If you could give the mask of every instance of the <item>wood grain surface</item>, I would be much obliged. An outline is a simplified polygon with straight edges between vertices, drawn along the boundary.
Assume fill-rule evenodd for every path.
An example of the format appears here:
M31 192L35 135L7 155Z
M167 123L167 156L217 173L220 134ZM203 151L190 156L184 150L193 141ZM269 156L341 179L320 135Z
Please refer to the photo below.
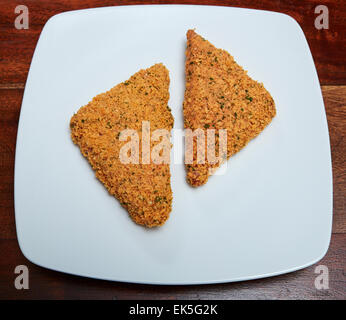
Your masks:
M271 278L252 281L226 284L193 286L159 286L139 285L102 281L72 276L44 269L32 264L22 255L17 242L14 217L14 164L16 136L22 98L30 62L40 33L46 21L55 14L66 11L84 8L114 5L143 4L142 1L55 0L51 1L39 0L22 1L0 0L0 299L190 299L346 299L345 263L346 259L346 221L345 216L346 204L345 200L346 182L345 157L346 151L345 135L346 129L346 40L345 32L346 2L327 0L322 2L314 0L302 1L298 0L276 1L265 0L223 1L147 1L143 3L174 3L222 5L271 10L288 14L296 19L304 31L313 55L320 81L325 104L330 135L333 169L334 204L333 231L330 249L325 257L314 266L293 273ZM15 278L14 269L19 264L28 265L30 273L30 290L16 290L13 283ZM19 4L24 4L29 8L30 26L29 30L17 30L14 26L15 13L14 8ZM317 290L313 284L317 275L313 272L318 264L325 264L329 268L330 282L328 290ZM317 30L314 26L315 13L314 8L320 4L327 5L329 10L329 30Z

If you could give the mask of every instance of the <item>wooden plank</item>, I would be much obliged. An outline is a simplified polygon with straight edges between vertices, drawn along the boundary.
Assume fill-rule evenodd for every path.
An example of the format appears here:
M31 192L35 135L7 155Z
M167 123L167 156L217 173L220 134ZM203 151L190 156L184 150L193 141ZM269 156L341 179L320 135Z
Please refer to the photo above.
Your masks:
M14 207L13 203L14 195L14 163L17 126L22 98L23 93L23 89L0 89L0 114L2 115L0 119L0 178L2 183L0 185L0 239L15 239L16 237L14 218ZM346 223L345 219L346 199L345 195L346 185L345 169L346 147L346 140L344 136L346 131L346 105L345 101L346 93L346 86L325 86L322 88L326 109L330 134L333 166L334 200L334 216L333 233L346 233Z
M329 12L329 29L317 30L314 25L315 15L314 10L317 5L321 4L320 0L307 0L303 1L297 0L284 1L260 0L227 0L223 1L211 0L193 0L181 1L177 0L163 1L113 0L102 1L94 0L85 1L81 0L38 0L32 1L24 0L19 3L28 6L29 12L29 30L17 30L14 26L15 15L14 10L18 3L8 0L0 0L0 44L0 84L6 84L25 83L31 59L40 33L46 21L53 15L66 11L93 7L149 3L153 4L160 3L175 3L221 5L269 10L285 13L295 18L302 28L306 36L314 58L321 84L346 84L346 60L345 49L346 35L345 31L346 22L345 15L339 14L346 11L346 1L339 1L325 0L323 4L328 6Z
M346 140L345 136L346 132L346 87L332 86L327 86L322 88L328 122L332 157L333 179L333 213L334 211L333 220L333 232L346 232L346 169Z
M0 93L0 175L0 238L5 239L12 239L16 237L14 214L14 164L17 128L23 92L23 89L1 89Z
M211 285L191 286L161 286L130 284L89 279L56 272L39 267L29 262L21 253L16 240L0 240L0 252L6 252L6 259L0 259L0 299L344 299L346 295L345 277L346 241L346 234L333 234L330 249L325 257L318 263L305 269L292 273L275 277L244 282ZM25 264L29 269L29 290L16 290L13 283L15 278L14 267ZM317 290L314 283L317 276L314 272L317 265L324 265L328 267L329 273L329 290Z

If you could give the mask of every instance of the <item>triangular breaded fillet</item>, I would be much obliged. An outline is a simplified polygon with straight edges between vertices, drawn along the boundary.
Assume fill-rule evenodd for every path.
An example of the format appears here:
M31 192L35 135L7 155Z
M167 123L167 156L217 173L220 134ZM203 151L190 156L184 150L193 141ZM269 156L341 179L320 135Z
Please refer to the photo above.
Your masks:
M274 101L268 91L259 83L250 78L242 67L237 64L229 53L224 50L215 48L211 43L203 38L192 30L188 30L187 37L186 62L185 66L186 78L186 87L183 106L184 112L184 127L194 130L199 128L205 130L205 137L207 129L227 129L227 159L245 146L249 141L255 137L269 124L276 113ZM217 168L219 164L211 164L207 161L203 164L197 164L195 146L193 154L193 162L186 165L188 182L193 186L199 186L206 183L210 174ZM218 136L216 136L216 144L218 144ZM218 150L216 147L216 155Z
M98 179L103 183L110 193L118 199L123 207L127 209L131 217L136 223L149 227L160 226L168 219L172 204L172 192L170 184L170 169L168 163L156 164L152 163L144 164L142 160L137 164L132 163L126 164L120 160L119 156L122 146L129 141L119 141L120 132L126 129L133 129L138 132L140 149L142 145L142 121L150 121L150 131L158 129L166 129L169 136L173 125L173 117L167 104L169 97L169 77L168 70L161 64L157 64L147 69L141 70L135 74L128 80L115 86L107 92L98 95L90 102L79 110L70 120L71 135L73 142L79 146L82 153L88 160L94 170ZM150 142L152 147L156 143Z

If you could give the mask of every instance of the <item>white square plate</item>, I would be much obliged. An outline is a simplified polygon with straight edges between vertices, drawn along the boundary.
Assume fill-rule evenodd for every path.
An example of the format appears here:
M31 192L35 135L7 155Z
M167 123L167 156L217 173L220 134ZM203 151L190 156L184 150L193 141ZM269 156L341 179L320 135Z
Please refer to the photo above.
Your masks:
M263 11L223 7L166 5L162 6L130 6L83 10L59 14L48 21L40 37L32 62L24 94L18 133L15 169L15 204L18 239L23 254L35 264L63 272L96 278L141 283L168 284L192 284L236 281L271 276L299 269L311 265L323 257L329 246L332 218L332 181L329 139L323 100L313 60L303 32L295 20L286 15ZM226 174L212 177L205 186L195 189L189 187L185 181L185 171L182 164L171 164L174 201L170 218L163 227L150 230L134 224L126 212L95 177L90 167L70 138L69 121L72 115L96 95L127 79L140 69L162 61L170 71L171 82L169 103L175 118L175 128L182 128L182 106L184 90L184 53L186 42L185 34L191 27L217 47L229 51L254 79L264 83L276 102L277 115L269 126L245 148L229 160Z

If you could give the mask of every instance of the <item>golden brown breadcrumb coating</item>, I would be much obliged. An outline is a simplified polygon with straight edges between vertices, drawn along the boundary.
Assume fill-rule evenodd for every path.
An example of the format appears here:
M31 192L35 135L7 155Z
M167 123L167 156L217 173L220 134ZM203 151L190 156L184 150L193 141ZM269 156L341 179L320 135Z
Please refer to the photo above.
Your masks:
M215 48L211 43L200 36L193 30L188 30L187 35L186 62L185 66L186 78L186 86L183 106L184 116L184 126L193 130L200 128L204 130L211 129L227 129L227 159L240 150L252 139L258 135L271 121L276 113L274 100L262 84L250 78L242 67L238 65L230 54L224 50ZM194 151L193 164L186 164L187 180L192 186L199 186L206 183L211 172L217 168L219 164L211 164L207 161L203 164L197 164L195 146ZM216 136L216 145L218 145L218 136Z
M88 104L80 108L70 121L71 135L73 142L79 146L82 153L87 159L95 171L97 177L108 190L110 194L116 197L124 208L126 208L135 223L149 227L161 226L168 219L172 206L172 192L170 184L170 171L169 164L142 164L141 160L139 164L123 164L119 158L120 149L127 141L119 141L120 132L125 129L135 129L139 134L139 147L142 141L141 135L142 121L150 121L150 130L165 129L170 132L173 126L173 117L167 104L169 97L169 77L168 70L161 64L157 64L147 69L141 70L135 74L128 80L117 85L108 91L95 96ZM151 147L155 144L151 141Z

